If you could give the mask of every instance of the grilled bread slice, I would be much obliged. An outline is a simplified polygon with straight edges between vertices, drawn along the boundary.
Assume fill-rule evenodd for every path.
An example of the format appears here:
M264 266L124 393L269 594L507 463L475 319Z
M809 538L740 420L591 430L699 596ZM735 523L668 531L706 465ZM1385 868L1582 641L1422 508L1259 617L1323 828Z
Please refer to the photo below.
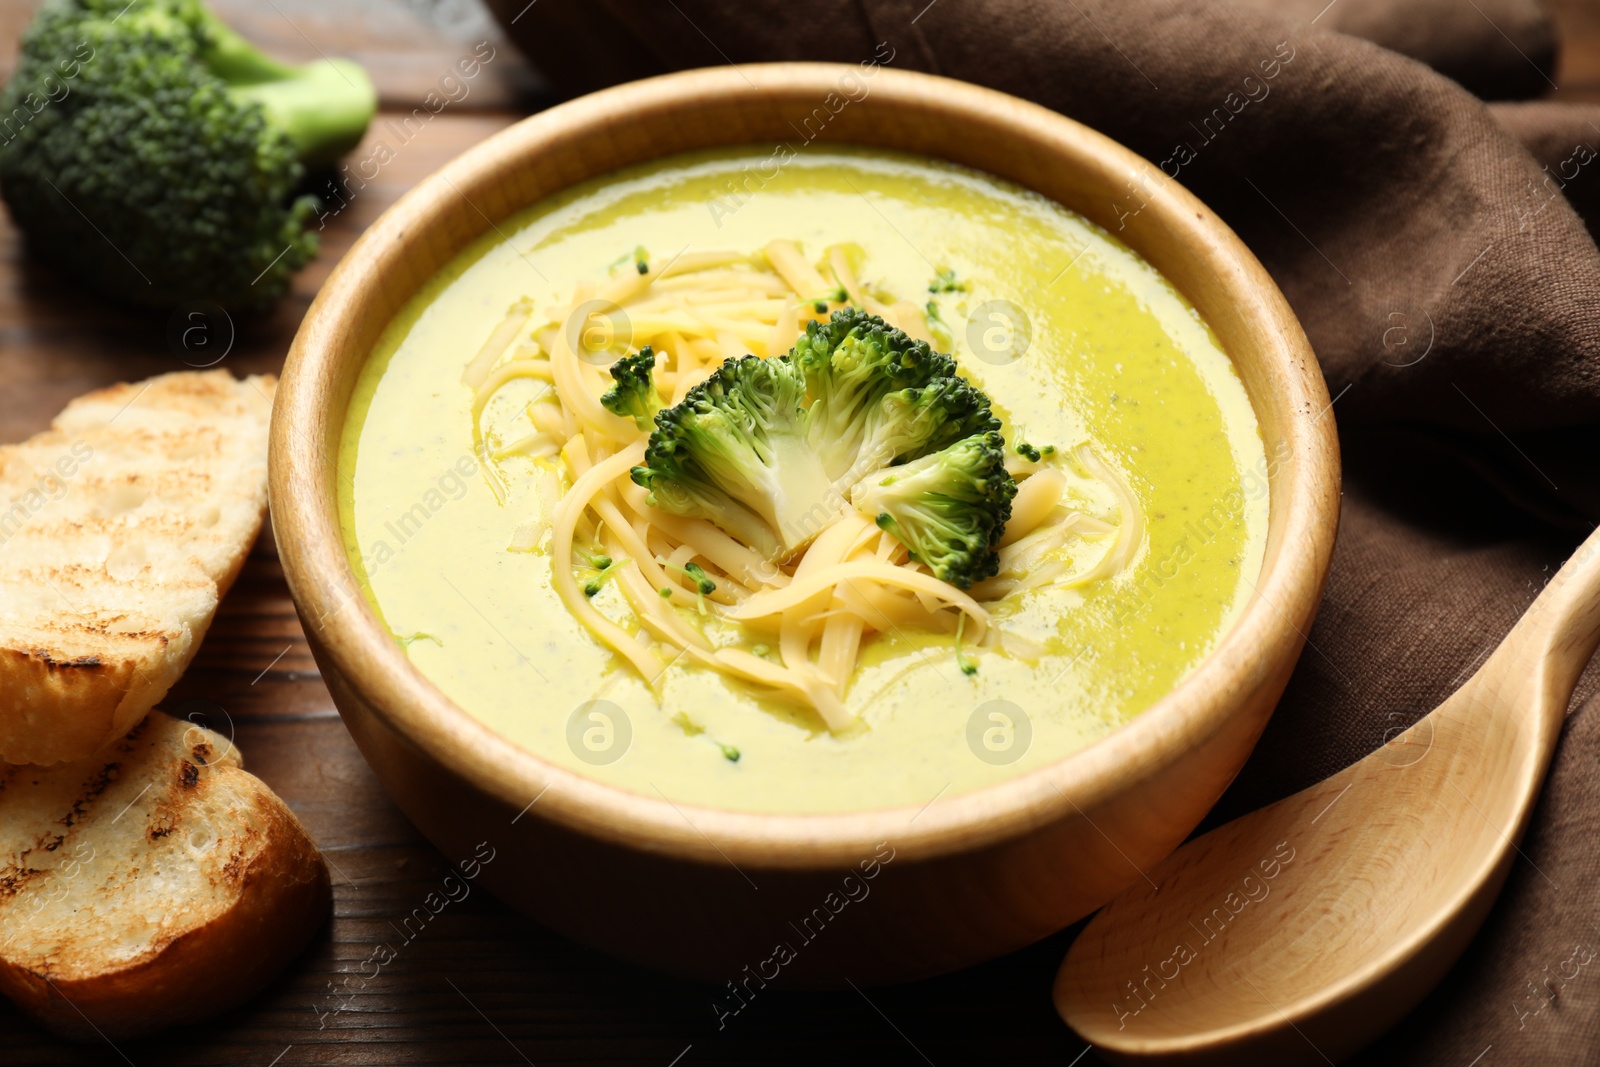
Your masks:
M0 446L0 763L48 764L84 758L126 734L168 690L188 663L259 531L266 505L267 431L275 380L264 376L241 381L220 371L174 373L92 392L71 402L46 431L19 445Z
M89 759L47 767L0 766L0 991L51 1030L84 1041L130 1037L215 1014L253 995L299 953L328 916L331 889L324 861L295 816L261 781L243 770L240 756L227 738L156 711L109 749Z

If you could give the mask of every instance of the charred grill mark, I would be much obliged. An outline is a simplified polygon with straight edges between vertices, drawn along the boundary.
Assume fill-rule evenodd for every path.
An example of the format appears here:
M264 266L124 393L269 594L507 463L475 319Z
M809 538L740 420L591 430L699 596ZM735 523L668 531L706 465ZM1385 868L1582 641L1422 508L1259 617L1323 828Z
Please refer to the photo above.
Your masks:
M187 789L192 788L199 782L199 769L187 759L182 759L180 763L180 782L183 788Z
M91 655L78 657L66 660L57 659L52 656L49 650L36 648L27 650L28 655L43 662L46 668L51 671L62 670L97 669L103 665L99 656Z
M41 871L25 866L13 866L0 874L0 899L15 896L27 888L27 883Z
M93 802L98 799L117 777L120 765L114 761L104 765L98 773L86 783L81 795L73 800L70 810L59 822L68 829L74 827L80 818L86 815Z

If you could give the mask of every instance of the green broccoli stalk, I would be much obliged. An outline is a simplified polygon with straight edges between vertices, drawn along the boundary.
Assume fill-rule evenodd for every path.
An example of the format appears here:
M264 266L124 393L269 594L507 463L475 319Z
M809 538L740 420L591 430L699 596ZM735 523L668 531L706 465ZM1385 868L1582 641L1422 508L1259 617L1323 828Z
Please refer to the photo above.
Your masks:
M317 254L318 238L309 228L318 206L315 197L293 195L307 168L331 163L358 143L376 108L376 94L363 70L347 60L321 60L299 67L277 63L248 44L195 0L51 0L25 32L16 72L0 94L0 189L33 254L117 302L166 309L201 299L244 310L262 307L286 291L291 275ZM58 91L41 110L25 104L47 98L52 84ZM63 60L82 59L68 81Z
M664 406L653 381L653 371L657 358L651 346L645 346L637 354L621 357L608 370L616 385L601 396L601 405L618 416L633 419L640 430L649 430L656 414Z
M748 356L729 360L704 381L693 387L679 404L658 413L643 464L632 470L633 481L650 491L648 503L674 514L707 518L770 559L790 556L819 532L838 509L833 483L805 436L805 376L786 358L763 359Z
M999 561L994 549L1009 518L1016 485L1004 466L1004 441L998 433L990 432L970 436L940 451L886 471L855 486L851 499L856 509L875 518L878 526L892 534L938 578L963 589L996 573Z
M308 168L324 166L339 159L359 143L376 109L376 94L363 68L348 59L322 59L298 67L281 63L260 52L207 9L189 0L196 13L197 25L207 39L199 55L210 73L228 83L230 96L240 104L258 103L270 123L288 135L301 164Z

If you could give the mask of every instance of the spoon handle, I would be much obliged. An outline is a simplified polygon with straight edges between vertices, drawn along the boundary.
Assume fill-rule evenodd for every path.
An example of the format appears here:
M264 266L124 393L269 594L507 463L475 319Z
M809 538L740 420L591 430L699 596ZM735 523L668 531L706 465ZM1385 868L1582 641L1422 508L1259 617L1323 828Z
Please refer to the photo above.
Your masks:
M1503 677L1518 677L1511 665L1522 664L1521 675L1529 685L1540 688L1548 699L1533 701L1544 713L1544 726L1559 733L1576 681L1600 645L1600 528L1596 529L1568 558L1478 674L1487 674L1493 666Z

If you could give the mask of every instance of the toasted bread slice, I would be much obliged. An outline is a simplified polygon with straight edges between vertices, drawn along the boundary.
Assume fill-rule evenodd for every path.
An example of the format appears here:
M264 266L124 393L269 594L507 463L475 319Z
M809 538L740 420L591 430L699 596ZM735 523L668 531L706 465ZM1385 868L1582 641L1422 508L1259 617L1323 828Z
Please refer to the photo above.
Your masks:
M0 763L49 764L86 757L126 734L168 690L186 667L259 531L266 505L267 431L275 379L260 376L240 381L221 371L174 373L92 392L71 402L48 430L19 445L0 446Z
M131 734L94 758L48 767L0 766L0 991L51 1030L79 1040L130 1037L220 1012L254 994L300 952L328 915L331 889L324 861L295 816L260 780L247 773L228 738L154 711Z

